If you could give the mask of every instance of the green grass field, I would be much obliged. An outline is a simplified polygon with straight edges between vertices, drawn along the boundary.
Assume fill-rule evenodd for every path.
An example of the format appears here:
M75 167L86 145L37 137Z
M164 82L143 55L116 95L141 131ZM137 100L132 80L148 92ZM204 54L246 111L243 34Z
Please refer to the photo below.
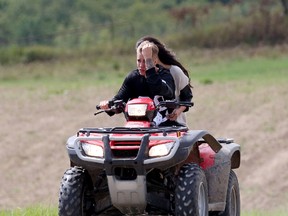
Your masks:
M43 86L57 90L66 89L84 88L88 86L119 86L128 72L135 68L135 56L113 56L109 59L93 59L93 57L67 60L40 63L36 63L5 66L0 66L0 84L4 86L19 86L34 87ZM210 84L214 82L249 81L265 85L287 82L288 76L288 53L278 48L259 48L252 54L250 48L236 49L238 50L212 51L195 50L182 52L179 58L188 69L190 73L192 83L197 82L205 84Z
M282 57L273 59L266 57L256 57L252 59L246 59L239 61L235 60L227 61L223 61L215 64L205 65L206 66L201 65L194 68L193 78L204 83L208 80L212 82L224 82L244 80L256 81L262 84L266 84L278 82L282 82L283 80L287 80L287 72L288 64L287 57Z
M57 216L58 214L57 207L38 206L37 206L33 207L29 207L22 209L17 209L4 211L0 211L0 216Z

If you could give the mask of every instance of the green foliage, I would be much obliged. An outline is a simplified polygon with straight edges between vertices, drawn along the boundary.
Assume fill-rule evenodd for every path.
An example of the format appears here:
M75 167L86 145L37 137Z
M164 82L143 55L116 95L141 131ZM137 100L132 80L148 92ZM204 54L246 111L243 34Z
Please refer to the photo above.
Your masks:
M29 47L25 49L24 50L22 60L23 63L30 63L36 61L45 61L55 59L57 58L57 53L55 53L55 50L47 47L37 46L32 46L34 47Z
M249 1L245 0L222 1L218 1L200 0L137 0L133 1L127 0L120 1L106 0L20 0L0 0L0 64L39 61L45 61L57 58L67 58L83 55L93 55L130 54L134 52L134 43L140 37L147 34L156 36L169 44L175 49L195 47L207 48L224 47L232 47L244 44L255 46L261 44L282 44L288 42L288 17L283 15L283 9L280 1L264 0ZM55 52L47 47L57 47Z
M283 16L280 4L270 3L266 5L264 3L246 3L224 6L216 4L209 7L205 7L201 6L196 8L191 8L186 11L180 21L184 22L186 12L188 17L194 10L195 12L193 26L190 32L185 32L181 35L177 35L171 38L171 43L173 47L185 47L189 44L190 46L199 47L215 48L216 47L232 47L245 44L251 45L253 46L261 44L270 44L272 45L286 43L288 42L288 17Z
M285 18L280 16L282 11L280 2L259 0L251 2L246 0L238 1L221 1L226 4L208 3L208 0L168 0L164 1L158 0L115 1L111 0L49 0L24 0L20 1L14 0L0 0L0 7L1 12L0 19L0 43L7 45L15 44L22 45L27 45L36 44L72 47L78 46L87 46L92 44L100 45L104 42L108 43L116 39L129 40L146 34L150 34L162 36L167 35L189 35L191 39L190 42L193 42L193 35L196 34L195 39L199 39L203 34L207 38L212 33L217 35L218 30L217 26L225 21L226 25L221 28L219 38L223 36L224 29L232 28L229 38L238 34L237 30L239 19L242 23L247 21L251 23L250 28L257 27L255 31L262 35L264 27L263 22L273 26L272 32L277 30L283 37L287 31L281 32L287 24L280 24ZM258 17L262 21L254 20ZM209 28L207 32L201 30ZM259 21L262 25L257 25ZM216 29L211 32L211 28ZM221 43L225 44L225 40Z
M19 1L13 0L9 1L2 0L3 8L7 9L1 11L0 24L1 28L0 35L3 44L10 44L14 43L22 45L41 44L58 45L62 43L73 47L81 45L83 41L94 42L104 36L106 41L121 37L132 37L136 34L146 34L152 31L158 34L169 29L169 22L165 22L165 15L168 8L175 6L176 2L171 0L163 2L161 1L112 1L102 0L98 1L76 0L53 0L49 1L45 0L40 1L30 0L25 0ZM156 16L161 10L162 16ZM150 15L155 13L155 17Z
M57 49L45 46L34 46L26 47L14 46L10 46L12 47L8 47L0 48L0 63L3 64L24 63L29 63L37 61L49 61L58 58L58 53Z

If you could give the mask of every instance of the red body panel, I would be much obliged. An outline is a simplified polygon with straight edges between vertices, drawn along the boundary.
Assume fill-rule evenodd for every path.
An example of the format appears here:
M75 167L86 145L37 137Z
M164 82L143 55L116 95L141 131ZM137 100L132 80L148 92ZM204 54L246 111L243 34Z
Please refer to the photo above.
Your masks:
M127 123L126 121L125 127L128 127L135 128L133 127L137 128L146 127L150 127L151 125L151 123L147 121L128 121Z
M213 166L215 162L215 154L216 154L211 148L208 144L204 143L199 146L200 156L201 160L200 165L205 171L208 168Z

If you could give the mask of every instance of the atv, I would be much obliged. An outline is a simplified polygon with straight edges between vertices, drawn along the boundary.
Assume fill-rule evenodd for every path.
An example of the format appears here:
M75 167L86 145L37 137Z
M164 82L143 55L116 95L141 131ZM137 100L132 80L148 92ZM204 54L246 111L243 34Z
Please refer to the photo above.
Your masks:
M192 107L193 103L169 101L162 101L157 105L149 98L142 97L130 100L126 104L122 101L113 101L109 103L110 110L102 110L95 113L95 115L105 112L109 114L114 113L123 113L127 121L124 127L82 128L73 136L68 139L66 146L70 160L70 167L64 174L62 178L59 195L59 216L107 215L166 215L209 216L213 215L232 216L240 216L240 195L237 177L233 169L240 168L240 146L231 139L225 138L216 138L204 130L191 130L184 126L172 121L168 124L156 125L153 121L157 112L162 108L173 109L178 106Z

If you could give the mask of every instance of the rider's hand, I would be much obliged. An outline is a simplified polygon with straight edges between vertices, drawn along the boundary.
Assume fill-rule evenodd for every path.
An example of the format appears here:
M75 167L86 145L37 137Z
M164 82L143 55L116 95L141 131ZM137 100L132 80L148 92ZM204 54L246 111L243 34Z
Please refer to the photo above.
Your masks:
M152 50L153 44L152 44L148 42L144 44L142 48L142 54L145 60L150 59L152 59Z
M174 109L172 113L167 115L167 118L172 121L176 121L178 117L186 108L185 106L180 106L179 108L175 109Z
M99 103L99 107L104 110L105 110L109 109L109 105L108 107L109 101L102 101Z
M167 115L167 118L172 121L176 121L177 118L179 114L176 109L174 110L173 111L173 112Z

